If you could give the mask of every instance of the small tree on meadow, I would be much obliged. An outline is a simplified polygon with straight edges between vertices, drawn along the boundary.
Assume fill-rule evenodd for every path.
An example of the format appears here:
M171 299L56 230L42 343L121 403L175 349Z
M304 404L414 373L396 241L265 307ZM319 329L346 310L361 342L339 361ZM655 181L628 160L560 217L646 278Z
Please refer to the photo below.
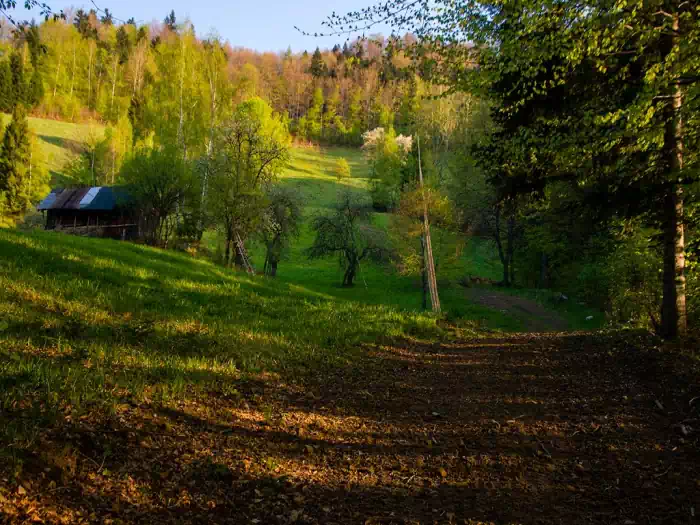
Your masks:
M351 177L351 168L347 160L341 157L336 162L334 168L334 172L339 182L340 181Z
M266 248L266 257L264 267L265 276L276 277L278 264L288 249L291 239L299 235L303 212L301 195L292 189L279 186L272 186L267 192L269 204L265 211L262 225L259 231L259 236Z
M368 259L378 262L386 261L390 255L389 241L384 230L372 226L372 211L370 206L354 197L350 192L345 192L341 197L336 209L328 214L316 216L312 221L311 225L316 235L313 244L306 252L309 258L321 258L335 255L339 257L340 266L345 269L342 283L343 287L352 287L359 269L361 262Z

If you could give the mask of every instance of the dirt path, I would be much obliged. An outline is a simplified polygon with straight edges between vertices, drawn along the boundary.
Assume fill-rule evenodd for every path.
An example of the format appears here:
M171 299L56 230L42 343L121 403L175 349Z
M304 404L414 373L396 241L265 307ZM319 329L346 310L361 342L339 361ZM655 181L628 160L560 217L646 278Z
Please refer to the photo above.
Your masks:
M467 289L466 293L469 300L481 305L504 312L522 321L527 332L562 332L568 330L568 323L558 314L547 309L533 300L508 294L492 288L485 288L478 287Z
M535 524L690 524L700 512L698 438L687 422L686 435L675 424L694 418L692 398L700 393L693 374L686 380L675 373L688 367L654 352L640 352L636 341L570 334L563 336L518 336L439 345L406 344L368 348L365 357L341 370L309 379L304 386L283 384L271 376L236 386L227 398L207 396L189 403L125 405L98 423L76 417L37 437L34 452L22 460L22 489L0 489L0 514L9 523L22 523L33 518L49 523L86 523L385 524L512 523ZM0 487L12 486L6 477Z

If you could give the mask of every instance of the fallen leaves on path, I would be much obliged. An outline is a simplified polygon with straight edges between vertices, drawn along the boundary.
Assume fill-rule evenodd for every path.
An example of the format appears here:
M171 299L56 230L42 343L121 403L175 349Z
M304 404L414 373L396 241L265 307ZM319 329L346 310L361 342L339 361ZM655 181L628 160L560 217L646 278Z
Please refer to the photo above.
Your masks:
M364 358L350 367L289 384L267 375L236 386L240 396L194 394L172 405L124 402L111 414L73 414L69 408L56 424L44 428L13 462L4 462L0 480L0 515L5 523L133 523L372 524L583 523L630 524L693 523L700 494L700 469L696 428L700 428L696 365L681 356L653 349L647 340L618 335L517 336L442 344L406 343L368 348Z

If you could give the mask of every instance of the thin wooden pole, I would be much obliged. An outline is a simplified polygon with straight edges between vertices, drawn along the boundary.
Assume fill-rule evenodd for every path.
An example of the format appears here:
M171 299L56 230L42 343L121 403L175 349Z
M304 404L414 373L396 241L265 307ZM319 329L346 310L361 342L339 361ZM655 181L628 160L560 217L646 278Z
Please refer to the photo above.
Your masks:
M428 213L428 206L425 194L422 167L420 144L420 139L418 135L417 136L419 179L423 201L423 216L424 228L425 250L425 263L428 279L428 283L431 299L431 303L433 312L439 313L441 309L436 279L434 261L430 231L430 227Z

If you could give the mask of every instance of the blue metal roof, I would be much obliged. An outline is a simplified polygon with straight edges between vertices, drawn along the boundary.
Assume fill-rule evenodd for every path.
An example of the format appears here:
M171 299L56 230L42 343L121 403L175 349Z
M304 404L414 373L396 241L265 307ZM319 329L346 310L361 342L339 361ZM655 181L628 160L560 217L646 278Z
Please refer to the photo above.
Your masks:
M132 199L125 187L91 187L90 188L70 189L65 189L59 188L52 190L50 194L38 205L38 210L63 209L71 209L89 211L110 211L131 204Z

